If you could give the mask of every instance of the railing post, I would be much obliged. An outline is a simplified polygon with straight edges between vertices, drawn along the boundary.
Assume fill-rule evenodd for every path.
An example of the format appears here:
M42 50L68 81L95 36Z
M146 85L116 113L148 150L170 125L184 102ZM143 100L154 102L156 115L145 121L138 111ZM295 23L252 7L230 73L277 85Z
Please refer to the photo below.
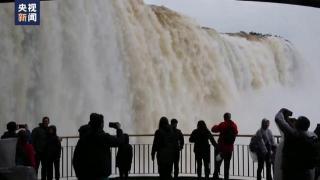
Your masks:
M66 156L67 160L66 158L67 173L67 180L68 180L69 175L68 171L69 173L69 167L68 163L69 159L68 156L69 158L68 153L69 141L68 143L69 139L68 137L66 140L66 147L67 145L66 150L66 154L67 152Z
M73 158L73 146L71 146L71 155L70 153L71 157L71 170L70 168L71 173L71 177L73 177L73 172L72 174L73 170L72 172L73 166L72 160Z
M61 177L64 177L64 147L61 147L61 163L60 161L61 165L60 167L61 169Z

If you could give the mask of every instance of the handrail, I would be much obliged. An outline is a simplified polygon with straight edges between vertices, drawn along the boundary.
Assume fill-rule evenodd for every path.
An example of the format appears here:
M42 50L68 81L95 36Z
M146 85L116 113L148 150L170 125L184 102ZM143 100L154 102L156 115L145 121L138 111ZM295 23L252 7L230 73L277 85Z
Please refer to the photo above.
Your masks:
M152 140L150 140L155 134L130 134L129 136L138 138L148 138L147 142L139 143L132 143L133 149L133 160L131 169L130 176L135 176L139 175L146 176L154 176L158 174L157 165L156 161L152 161L150 157L151 150L152 146ZM252 159L250 155L249 146L248 141L243 144L242 142L241 144L237 143L234 146L234 150L230 164L230 175L237 177L256 177L256 170L257 166ZM74 178L75 174L74 174L72 162L73 152L77 141L79 137L77 136L62 136L62 145L61 164L60 168L61 172L61 177L68 179L70 178ZM186 142L184 148L180 153L180 174L183 176L192 176L196 175L196 164L194 155L193 150L194 144ZM111 148L112 160L112 176L114 177L118 175L118 171L115 165L115 159L117 152L117 148ZM254 135L246 134L241 134L236 137L240 138L244 138L243 140L249 140ZM214 162L214 153L215 149L210 145L211 153L211 162ZM280 135L275 136L277 143L280 139ZM211 163L210 168L212 171L214 168L214 163ZM189 134L184 134L185 138L191 135ZM218 134L213 134L214 136L218 136ZM265 171L262 176L265 177ZM239 138L239 142L243 141Z
M151 160L150 155L152 147L152 142L151 138L155 135L153 134L130 134L129 136L137 138L148 138L148 140L143 143L132 143L133 149L133 158L132 167L130 172L130 176L135 176L139 175L146 176L154 176L158 174L157 167L157 163ZM255 164L250 154L248 141L243 141L239 138L245 138L242 140L249 140L254 135L246 134L241 134L237 136L240 143L236 143L234 146L234 150L230 164L230 175L237 177L256 177L256 172L257 164ZM75 176L73 169L72 159L78 136L62 136L62 148L60 172L62 177L67 179L72 178ZM194 144L186 142L184 148L180 153L180 171L181 175L193 176L196 175L196 163L193 151ZM118 171L115 165L115 159L117 152L117 148L111 148L112 160L112 176L118 176ZM213 162L215 157L215 149L210 145L211 153L210 151L211 161ZM216 163L210 163L210 169L213 170ZM275 136L276 142L279 142L281 137L278 135ZM190 136L190 134L184 134L184 138ZM214 136L218 136L218 134L213 134ZM265 177L265 171L262 176Z
M154 136L154 134L127 134L131 137L149 137ZM252 137L255 135L253 134L241 134L237 135L237 137ZM79 136L59 136L62 138L79 138ZM281 136L279 135L274 135L275 138L281 138ZM219 136L219 134L213 133L213 136ZM183 136L189 136L192 134L183 134Z

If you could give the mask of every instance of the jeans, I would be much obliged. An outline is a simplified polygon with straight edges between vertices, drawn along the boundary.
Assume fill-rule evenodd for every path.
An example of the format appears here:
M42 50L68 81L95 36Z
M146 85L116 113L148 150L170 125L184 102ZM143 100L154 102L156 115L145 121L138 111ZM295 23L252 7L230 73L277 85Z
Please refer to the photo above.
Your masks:
M271 162L270 155L268 154L266 155L258 155L258 163L257 176L257 180L261 180L261 175L264 165L265 162L266 164L266 180L272 180L271 169Z
M197 165L197 174L199 180L201 178L202 168L202 161L203 161L205 173L205 179L209 179L210 169L210 149L208 148L209 149L205 151L207 152L195 153L195 157Z
M176 151L174 155L174 178L177 178L179 173L179 167L180 155L180 151Z
M47 174L47 161L46 157L44 153L37 152L36 155L36 174L38 174L38 170L41 162L41 180L46 180Z
M224 180L229 180L229 175L230 161L232 156L232 152L223 152L225 153L221 153L221 156L222 160L220 161L215 161L215 166L214 175L213 173L214 180L218 178L219 177L220 169L222 162L223 160L224 162ZM215 158L220 152L216 150L215 153Z
M55 174L55 179L58 180L59 180L60 176L60 159L55 159L57 160L49 160L47 166L47 175L48 179L46 180L52 180L53 178L53 168L54 166Z

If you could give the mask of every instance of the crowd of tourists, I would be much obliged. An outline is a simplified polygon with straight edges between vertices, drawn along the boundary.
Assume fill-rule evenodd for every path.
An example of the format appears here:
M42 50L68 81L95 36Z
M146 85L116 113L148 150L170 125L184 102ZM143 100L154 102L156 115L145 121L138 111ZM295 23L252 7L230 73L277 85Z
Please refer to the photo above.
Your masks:
M257 173L257 180L262 180L262 171L266 166L266 180L318 180L319 174L319 148L320 124L313 132L309 131L310 123L309 119L304 116L295 118L290 110L283 108L275 115L275 123L278 127L281 134L281 141L277 144L270 128L270 120L262 119L260 127L250 141L249 148L253 159L258 162ZM119 170L120 179L128 179L133 157L133 149L130 143L128 134L123 133L120 123L110 122L109 127L116 130L116 135L111 135L104 131L104 116L97 113L92 113L88 123L79 128L79 139L74 150L72 162L74 170L78 180L107 180L111 173L112 147L117 147L116 166ZM27 125L18 125L14 122L8 122L6 131L0 139L17 138L16 157L16 164L33 167L37 173L41 163L41 180L59 180L60 174L61 139L57 135L57 130L55 126L50 124L49 117L43 117L42 122L30 132ZM194 144L194 152L196 163L197 178L202 180L202 164L204 168L204 179L210 179L210 165L212 158L214 162L213 180L218 180L220 176L220 167L224 161L223 179L229 180L230 160L231 160L238 131L238 127L231 117L231 113L226 112L223 116L223 122L214 125L209 129L204 120L199 120L196 128L192 132L189 138L189 142ZM159 177L162 180L179 179L179 165L181 152L184 147L185 141L183 133L177 128L178 120L174 118L169 121L167 117L161 117L158 128L155 132L151 152L151 160L157 161ZM214 149L214 158L210 157L211 144ZM218 136L217 142L214 137L215 132Z
M60 180L60 167L61 145L61 139L57 135L57 131L56 126L52 125L49 126L50 122L49 117L43 117L42 121L37 128L34 128L31 133L27 124L22 124L18 125L12 121L7 124L7 130L1 137L1 139L14 138L18 138L16 149L16 158L15 156L16 165L25 166L30 166L34 168L37 174L41 163L41 180L51 180L55 177L56 180ZM55 171L55 176L52 175Z

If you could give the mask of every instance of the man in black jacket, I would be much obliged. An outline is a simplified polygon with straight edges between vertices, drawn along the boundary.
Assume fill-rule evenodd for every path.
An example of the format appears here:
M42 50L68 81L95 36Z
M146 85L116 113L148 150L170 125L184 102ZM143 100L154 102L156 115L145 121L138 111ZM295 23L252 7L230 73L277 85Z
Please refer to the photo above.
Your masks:
M92 113L90 116L90 120L89 124L90 128L79 140L77 144L74 152L73 163L75 172L78 180L101 180L106 179L110 176L111 172L111 147L118 147L122 142L122 130L120 129L120 125L118 122L116 127L114 127L117 131L117 137L113 136L103 131L104 123L103 115Z
M184 143L184 138L182 133L180 129L177 129L177 127L178 121L176 119L172 119L171 122L171 126L175 135L175 141L176 147L175 145L174 160L174 179L178 179L179 169L180 151L183 149Z
M172 170L174 158L175 142L175 136L173 132L172 128L169 124L168 119L165 117L161 117L160 121L159 122L159 127L155 132L152 148L151 157L154 162L155 158L155 155L157 159L158 169L158 170L160 177L161 180L171 180L172 178Z
M57 131L56 126L52 125L48 127L47 151L47 153L46 151L47 157L47 180L52 180L53 178L53 167L55 170L55 179L58 180L60 179L60 166L61 148L61 141L59 137L57 135Z
M36 172L38 172L38 169L41 162L42 169L41 167L41 179L44 180L46 179L47 173L47 158L46 154L47 144L48 128L49 122L50 122L49 117L43 117L42 119L42 123L40 123L38 127L34 128L31 135L32 139L32 143L35 149L36 153Z

